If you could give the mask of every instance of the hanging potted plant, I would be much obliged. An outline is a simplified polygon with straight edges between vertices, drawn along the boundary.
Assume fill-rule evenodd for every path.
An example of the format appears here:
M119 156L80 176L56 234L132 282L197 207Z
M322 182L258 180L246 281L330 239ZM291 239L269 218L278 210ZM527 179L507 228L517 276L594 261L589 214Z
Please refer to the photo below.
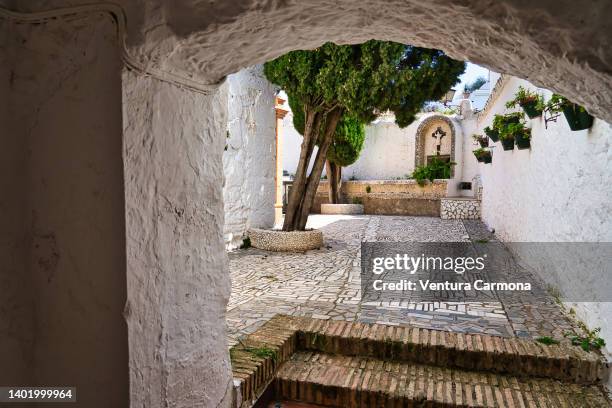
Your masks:
M473 152L478 162L482 162L483 163L488 164L492 162L492 155L490 150L482 148L480 148L473 151Z
M494 128L488 126L484 128L484 133L494 142L498 142L499 140L499 135L498 131Z
M472 137L476 142L478 142L481 147L488 147L488 139L486 136L474 134Z
M558 94L553 94L551 98L546 105L547 109L553 112L563 112L565 116L569 126L572 131L578 131L588 129L592 126L594 118L588 113L584 107L573 103L566 98Z
M513 132L514 134L514 139L517 149L521 150L530 148L531 129L527 128L520 124L520 128L517 127ZM518 126L514 124L510 126Z
M521 106L521 107L530 119L532 119L540 116L544 109L544 101L542 96L523 87L519 85L519 88L516 94L514 99L507 102L506 105L507 108L513 108L517 105Z

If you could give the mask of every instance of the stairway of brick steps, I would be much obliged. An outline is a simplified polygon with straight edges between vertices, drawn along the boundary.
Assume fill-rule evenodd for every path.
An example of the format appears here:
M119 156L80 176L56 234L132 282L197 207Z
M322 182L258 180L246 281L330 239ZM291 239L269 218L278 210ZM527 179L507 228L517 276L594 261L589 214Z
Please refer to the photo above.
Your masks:
M599 385L607 373L607 366L599 356L576 347L557 345L546 346L533 341L482 335L473 335L415 328L277 315L230 350L235 382L234 407L251 407L264 390L274 386L276 398L333 407L571 407L606 407L610 405Z

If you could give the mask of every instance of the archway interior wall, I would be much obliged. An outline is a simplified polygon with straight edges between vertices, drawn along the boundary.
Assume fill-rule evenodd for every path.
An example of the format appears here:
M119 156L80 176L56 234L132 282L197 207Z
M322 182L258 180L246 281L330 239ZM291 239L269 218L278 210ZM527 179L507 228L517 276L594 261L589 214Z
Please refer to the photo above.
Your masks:
M223 198L223 156L227 125L227 92L219 91L211 95L204 95L125 70L123 79L125 194L126 198L127 262L128 300L125 313L128 326L130 358L130 401L132 406L165 407L170 401L175 407L205 406L228 406L231 400L231 376L226 334L225 312L230 290L229 274L222 233L224 225Z
M4 237L0 240L0 308L2 315L0 322L0 385L69 385L78 387L78 401L74 406L89 407L128 406L128 363L127 330L122 314L126 296L124 191L123 186L120 54L116 44L116 25L108 14L91 14L37 24L21 24L0 18L0 83L3 101L0 116L0 170L0 229Z

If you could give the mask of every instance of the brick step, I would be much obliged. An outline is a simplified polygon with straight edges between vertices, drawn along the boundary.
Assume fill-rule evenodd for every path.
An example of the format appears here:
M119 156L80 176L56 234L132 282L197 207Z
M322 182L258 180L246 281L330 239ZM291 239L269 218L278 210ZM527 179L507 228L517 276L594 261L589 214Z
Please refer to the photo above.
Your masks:
M389 326L385 325L295 317L290 317L291 326L297 330L298 350L309 350L341 355L369 357L386 360L411 362L432 365L523 376L542 377L583 384L600 383L607 373L607 365L599 355L571 345L544 345L532 340L526 340L479 334L456 333L405 326Z
M445 368L415 363L383 361L379 359L348 356L306 351L297 351L278 370L275 381L276 398L333 407L541 407L607 407L609 403L599 387L565 383L547 379L523 378L512 376Z
M230 350L234 382L234 398L236 407L247 407L259 398L273 380L279 370L286 375L289 368L301 363L291 356L298 355L334 355L342 361L372 360L381 365L390 364L406 367L427 367L427 372L436 373L436 387L430 390L447 387L438 374L470 372L478 378L489 378L493 381L522 381L528 384L560 384L550 379L562 381L562 387L581 395L582 390L588 393L594 390L590 385L600 383L607 373L607 367L600 356L569 345L542 345L534 341L504 338L486 335L473 335L415 328L276 315L253 333L248 335ZM502 382L503 395L513 389ZM386 385L391 389L396 386L390 382ZM589 406L580 404L568 407ZM337 368L327 367L334 372ZM338 374L337 381L343 377Z

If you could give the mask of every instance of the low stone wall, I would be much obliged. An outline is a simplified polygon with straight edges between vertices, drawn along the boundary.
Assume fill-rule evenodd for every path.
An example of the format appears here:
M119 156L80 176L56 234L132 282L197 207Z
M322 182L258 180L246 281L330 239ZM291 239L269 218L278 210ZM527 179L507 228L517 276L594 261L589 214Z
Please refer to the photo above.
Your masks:
M364 214L383 215L439 216L440 216L440 199L446 196L447 180L437 180L422 187L417 184L415 180L371 180L369 181L344 181L342 187L342 193L346 203L359 203L364 205ZM329 204L328 193L328 181L321 181L312 209L312 213L321 213L321 204Z
M361 204L332 204L326 203L321 205L321 214L336 214L340 215L363 214L364 212L364 206Z
M440 217L443 219L480 219L481 215L481 206L479 200L472 198L453 197L455 198L442 198L440 202Z
M358 196L364 194L404 194L409 197L422 198L439 199L446 196L447 190L447 180L435 180L422 187L414 180L408 179L406 180L356 180L344 181L342 184L342 193L349 196ZM317 192L328 194L328 181L322 180L319 185Z

